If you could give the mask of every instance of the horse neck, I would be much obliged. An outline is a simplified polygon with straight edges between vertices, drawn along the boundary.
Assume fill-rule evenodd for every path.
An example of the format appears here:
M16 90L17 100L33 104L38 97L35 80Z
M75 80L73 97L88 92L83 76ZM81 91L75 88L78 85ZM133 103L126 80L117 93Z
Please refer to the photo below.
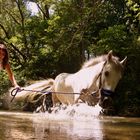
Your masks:
M96 76L98 76L101 72L103 68L105 61L103 61L99 63L93 66L92 65L92 69L95 69L96 73Z
M92 70L93 68L93 75L95 76L93 80L94 80L90 88L93 92L93 90L98 90L99 88L100 81L100 77L102 70L104 66L105 61L104 61L102 62L101 62L91 67ZM90 68L90 67L89 66L89 68ZM95 73L96 73L96 74L95 75Z

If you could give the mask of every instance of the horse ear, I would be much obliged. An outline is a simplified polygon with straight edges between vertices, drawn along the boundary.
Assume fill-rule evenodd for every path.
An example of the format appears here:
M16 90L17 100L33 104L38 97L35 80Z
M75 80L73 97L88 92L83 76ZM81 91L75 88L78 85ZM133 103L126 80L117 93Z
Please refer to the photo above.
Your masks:
M127 57L127 56L120 62L124 67L126 65Z
M112 59L112 55L113 51L112 50L110 51L109 52L107 56L107 60L110 61Z

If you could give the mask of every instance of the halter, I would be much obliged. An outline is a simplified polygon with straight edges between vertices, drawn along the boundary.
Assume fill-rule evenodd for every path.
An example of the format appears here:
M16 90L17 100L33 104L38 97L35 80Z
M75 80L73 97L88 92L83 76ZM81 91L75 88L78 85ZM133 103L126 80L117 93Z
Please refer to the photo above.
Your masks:
M103 96L109 97L113 97L114 93L113 91L106 89L102 88L102 74L105 66L107 62L107 59L104 63L101 71L97 77L96 81L97 81L99 77L99 86L98 90L92 93L92 95L94 95L98 92L100 91L100 95Z
M112 90L104 89L102 87L101 91L101 95L104 96L109 97L113 97L113 96L115 92L111 91Z

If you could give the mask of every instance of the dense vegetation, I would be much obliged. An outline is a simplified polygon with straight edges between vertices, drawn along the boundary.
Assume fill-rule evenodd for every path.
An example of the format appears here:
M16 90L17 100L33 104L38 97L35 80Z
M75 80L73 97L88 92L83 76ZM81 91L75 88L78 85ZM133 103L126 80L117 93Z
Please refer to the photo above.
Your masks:
M140 116L140 4L139 0L42 0L29 0L36 3L39 10L37 14L33 14L27 7L28 0L0 0L0 40L7 44L10 56L10 62L14 71L16 78L21 86L29 80L33 80L44 79L52 77L53 78L61 72L75 72L78 70L85 59L85 52L88 59L92 55L96 56L97 55L106 53L110 50L113 50L114 54L118 56L122 59L126 56L128 57L127 63L123 79L119 84L117 88L117 95L115 104L118 115L136 116ZM0 73L0 86L1 94L11 86L4 71Z

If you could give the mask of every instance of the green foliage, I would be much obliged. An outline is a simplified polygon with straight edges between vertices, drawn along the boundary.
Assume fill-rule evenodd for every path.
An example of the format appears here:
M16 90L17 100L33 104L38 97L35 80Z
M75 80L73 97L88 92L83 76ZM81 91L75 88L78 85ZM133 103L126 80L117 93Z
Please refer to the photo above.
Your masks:
M99 53L103 53L103 49L105 54L106 51L106 54L109 50L113 50L114 52L119 54L120 52L122 55L126 54L126 52L130 42L132 41L131 37L127 32L126 27L123 25L115 25L112 27L110 27L107 29L102 30L99 34L99 39L97 43L97 46L95 46L94 51Z
M0 74L0 95L1 95L7 91L10 86L10 83L5 72L3 71L1 71Z
M126 4L126 9L127 7L126 12L124 18L125 18L127 22L126 21L127 26L131 33L137 34L138 33L139 35L140 31L140 5L139 0L125 0Z

